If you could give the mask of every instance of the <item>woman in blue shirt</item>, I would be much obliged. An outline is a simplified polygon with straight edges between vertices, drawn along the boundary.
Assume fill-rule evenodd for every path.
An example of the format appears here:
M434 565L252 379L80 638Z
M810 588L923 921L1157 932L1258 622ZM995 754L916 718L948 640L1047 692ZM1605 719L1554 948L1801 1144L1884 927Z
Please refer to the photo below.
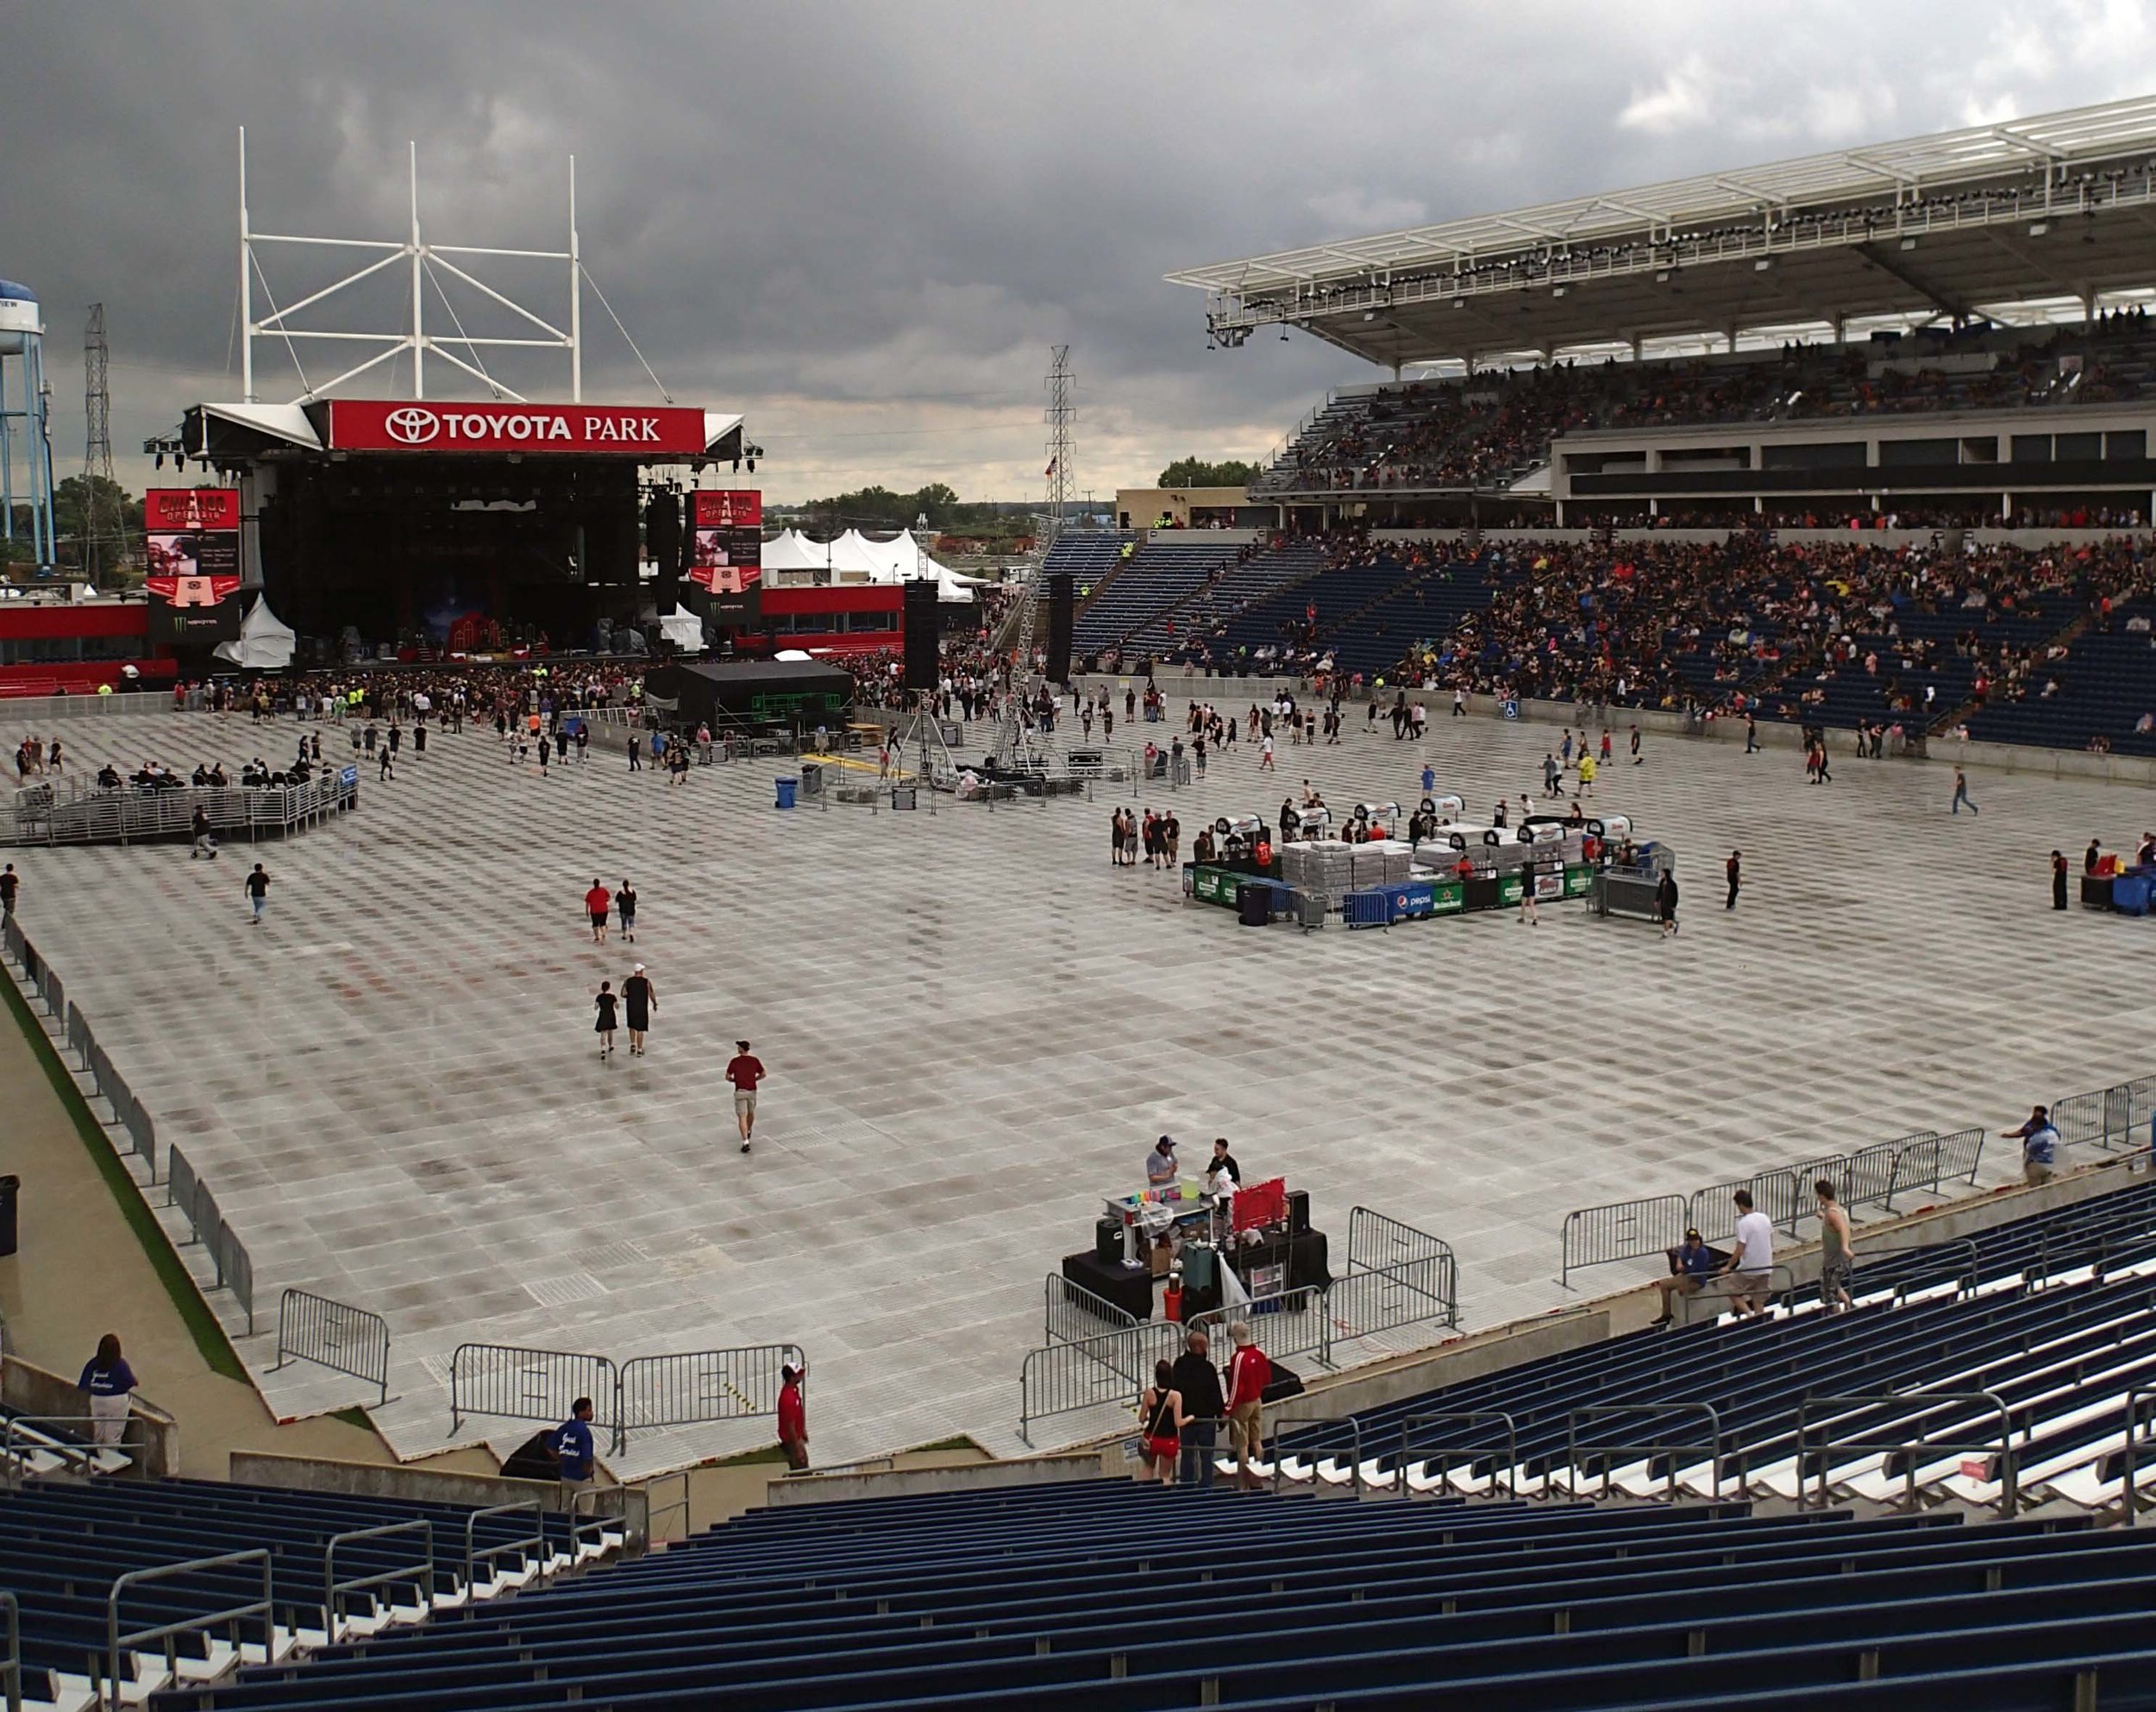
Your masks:
M116 1334L107 1333L101 1339L96 1354L82 1371L78 1385L88 1398L88 1412L93 1422L93 1440L97 1445L121 1445L130 1410L131 1395L136 1386L135 1377L122 1354L121 1340Z

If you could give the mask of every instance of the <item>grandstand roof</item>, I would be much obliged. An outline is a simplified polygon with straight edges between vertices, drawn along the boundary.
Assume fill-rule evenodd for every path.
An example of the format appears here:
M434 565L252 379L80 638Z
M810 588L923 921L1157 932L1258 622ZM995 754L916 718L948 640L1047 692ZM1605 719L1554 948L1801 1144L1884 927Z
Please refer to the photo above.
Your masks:
M1185 270L1166 278L1208 293L1208 329L1232 346L1262 326L1294 324L1375 362L1405 363L1799 324L1910 313L1965 317L2049 299L2086 298L2155 284L2156 95L1727 172Z

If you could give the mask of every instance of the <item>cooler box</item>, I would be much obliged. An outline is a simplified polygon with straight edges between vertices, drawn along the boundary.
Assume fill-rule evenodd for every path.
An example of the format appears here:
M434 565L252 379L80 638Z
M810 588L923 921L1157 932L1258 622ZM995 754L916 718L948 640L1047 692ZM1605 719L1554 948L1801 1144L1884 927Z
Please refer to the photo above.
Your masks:
M1412 881L1389 886L1386 890L1388 919L1426 919L1434 913L1434 887L1429 881Z
M2148 914L2151 904L2152 876L2142 873L2128 873L2115 876L2112 882L2112 907L2119 912L2137 916Z

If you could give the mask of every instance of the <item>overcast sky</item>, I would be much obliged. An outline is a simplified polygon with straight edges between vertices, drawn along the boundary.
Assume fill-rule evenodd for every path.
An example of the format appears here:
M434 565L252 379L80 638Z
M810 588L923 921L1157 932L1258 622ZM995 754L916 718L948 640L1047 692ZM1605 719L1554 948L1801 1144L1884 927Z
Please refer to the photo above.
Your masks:
M589 269L675 398L747 413L774 499L943 480L969 499L1039 493L1047 348L1068 342L1078 374L1077 485L1104 495L1180 455L1261 457L1328 388L1376 373L1305 336L1208 354L1200 295L1161 282L1173 267L2156 90L2156 21L2134 0L1570 5L1183 3L557 3L530 0L264 4L0 0L9 85L0 119L11 166L0 192L0 276L28 283L46 304L58 473L82 467L80 328L90 301L105 302L113 347L113 438L130 487L147 473L135 449L194 399L237 397L235 129L248 127L251 210L257 229L344 236L402 236L407 140L418 144L425 233L433 241L560 248L568 154L577 155L581 233ZM656 399L605 312L586 295L586 397ZM483 276L548 316L567 316L564 276L497 262ZM266 256L275 300L289 304L331 279L318 254ZM527 397L566 398L566 361L555 354L500 366ZM468 289L444 281L468 333L516 330ZM282 400L301 390L291 367L264 352L258 391ZM377 323L410 313L386 283L353 301ZM379 370L348 389L366 397L404 392ZM317 381L334 370L320 345L302 353Z

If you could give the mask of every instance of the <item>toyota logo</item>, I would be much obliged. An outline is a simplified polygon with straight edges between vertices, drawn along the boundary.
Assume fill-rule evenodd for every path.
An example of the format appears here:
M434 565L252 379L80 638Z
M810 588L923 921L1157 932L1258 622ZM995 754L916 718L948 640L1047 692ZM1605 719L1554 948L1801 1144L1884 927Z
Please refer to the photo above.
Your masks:
M390 436L403 444L417 446L425 444L436 437L440 429L439 419L432 411L418 407L403 407L387 413L385 424Z

